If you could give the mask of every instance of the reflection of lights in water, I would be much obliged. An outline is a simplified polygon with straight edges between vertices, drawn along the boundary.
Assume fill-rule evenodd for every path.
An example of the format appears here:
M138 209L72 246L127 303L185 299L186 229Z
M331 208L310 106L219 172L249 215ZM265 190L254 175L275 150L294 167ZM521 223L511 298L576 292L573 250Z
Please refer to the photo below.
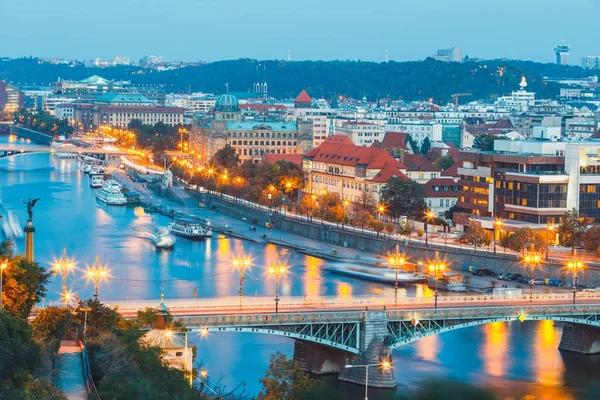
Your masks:
M304 286L304 294L307 296L318 296L321 291L321 280L322 280L320 268L324 261L313 257L307 257L306 262L303 282Z
M418 356L427 361L437 361L440 343L439 335L433 335L416 341L415 344L417 351Z
M145 215L145 211L143 207L135 207L134 210L134 215L137 217L143 216Z
M564 364L561 359L557 350L560 338L555 329L553 321L547 320L543 320L537 325L535 338L532 343L534 354L533 358L535 365L534 371L536 371L536 381L545 385L553 386L557 386L561 384L561 379L564 369Z
M482 357L484 362L486 373L492 376L498 377L503 375L506 369L508 340L506 323L502 322L494 322L484 325L483 329L485 336L485 340L482 351Z
M385 293L384 289L383 289L379 287L373 287L372 292L372 293L376 294L380 294L380 295Z
M337 290L337 294L339 297L346 298L350 298L352 295L352 286L349 284L344 282L340 282L338 285Z

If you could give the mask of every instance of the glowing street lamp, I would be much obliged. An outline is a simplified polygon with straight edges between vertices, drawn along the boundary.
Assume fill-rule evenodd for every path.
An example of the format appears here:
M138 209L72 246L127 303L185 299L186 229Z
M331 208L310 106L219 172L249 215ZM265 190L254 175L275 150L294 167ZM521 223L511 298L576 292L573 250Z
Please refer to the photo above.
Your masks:
M269 275L273 275L275 278L275 287L276 291L275 300L275 307L276 313L278 313L279 293L279 282L280 276L285 275L287 268L285 264L274 263L269 266L268 271Z
M395 304L397 304L398 279L398 270L404 266L406 262L406 259L403 254L399 253L398 245L396 245L396 252L389 257L388 261L389 265L395 269Z
M534 300L533 299L533 274L534 270L541 261L543 257L537 253L529 253L522 259L526 267L528 266L530 271L530 278L529 282L530 290L530 301Z
M546 260L549 260L549 249L552 235L554 234L554 225L549 223L547 227L547 243L546 256Z
M572 271L572 286L573 302L574 306L576 302L576 295L578 279L578 271L585 269L585 263L581 260L576 258L572 258L574 259L569 260L566 267Z
M243 283L245 279L245 274L247 269L251 267L252 262L251 258L245 255L242 250L242 254L234 258L232 262L234 268L239 269L239 274L240 282L239 280L240 287L239 285L240 306L242 305L243 287Z
M429 264L428 268L434 275L435 281L434 304L434 308L437 309L439 292L438 294L438 277L439 273L444 271L446 267L444 263L438 259L436 254L436 258L434 261Z
M494 246L493 251L495 255L496 253L496 241L497 235L496 230L497 228L500 232L501 233L502 220L500 219L496 219L494 222Z
M201 383L202 387L205 387L210 390L213 394L217 396L217 399L221 399L223 397L213 389L207 384L208 372L205 368L199 371L200 378L196 377L194 378L197 380Z
M356 365L347 364L345 367L346 369L357 368L365 368L365 400L368 400L368 391L369 369L371 367L378 367L385 371L390 370L392 366L391 362L386 360L382 362L374 364Z
M73 270L75 266L73 260L67 258L66 252L66 248L65 248L61 257L59 260L55 262L54 267L56 273L60 273L62 276L62 293L63 307L66 307L67 302L68 298L67 287L67 278L69 271Z
M2 292L3 284L3 272L8 266L8 261L3 261L0 265L0 310L4 309L3 308Z
M426 241L426 245L428 245L428 223L432 220L434 216L430 209L428 211L425 216L426 217L425 224L425 231Z
M377 205L378 219L382 219L386 211L386 206L382 204Z
M344 227L347 217L347 209L350 203L348 200L344 200L343 203L344 215L342 223L342 229L344 229Z
M88 269L87 273L87 277L94 280L95 287L94 300L98 301L98 294L99 280L108 278L108 272L109 272L107 268L99 264L99 258L97 255L96 258L95 265Z

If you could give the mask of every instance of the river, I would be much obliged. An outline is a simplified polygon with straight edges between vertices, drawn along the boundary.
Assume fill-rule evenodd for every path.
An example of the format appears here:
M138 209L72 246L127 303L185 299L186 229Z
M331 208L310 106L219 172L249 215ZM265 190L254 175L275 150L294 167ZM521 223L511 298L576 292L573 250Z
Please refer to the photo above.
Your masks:
M346 296L366 294L375 295L391 290L380 285L333 275L322 270L325 261L273 246L215 237L204 242L193 242L179 238L173 251L157 251L141 234L158 225L166 226L169 219L161 215L135 216L133 208L108 206L97 201L85 175L78 170L76 162L58 159L48 154L26 154L0 159L0 199L5 211L12 210L22 224L26 219L26 209L20 200L41 197L34 210L36 262L49 267L65 250L77 263L77 270L69 276L68 287L81 298L91 298L94 285L85 278L85 268L93 263L96 255L110 270L110 279L100 285L100 300L158 299L162 290L166 300L173 298L193 298L195 288L199 298L236 296L239 286L239 274L231 268L231 257L243 250L253 258L254 265L243 288L247 295L274 295L274 282L265 275L265 266L277 259L287 262L291 268L281 284L281 295L327 295ZM462 329L427 338L393 351L394 367L399 391L415 388L425 378L448 377L490 387L503 396L534 395L536 399L573 399L579 388L600 381L600 358L561 353L557 350L562 328L549 321L537 322L497 323ZM192 334L191 339L198 347L197 367L206 368L210 373L212 384L220 383L231 389L246 381L244 390L252 396L257 393L271 354L277 351L292 356L294 341L283 337L244 333L211 333L206 339ZM61 288L61 277L55 277L49 287L45 305L57 304ZM351 399L359 399L363 396L356 386L328 381ZM402 289L402 295L430 294L425 287L414 285ZM390 391L373 391L370 398L392 398ZM16 239L17 250L24 253L24 239ZM0 136L0 143L8 143L9 138Z

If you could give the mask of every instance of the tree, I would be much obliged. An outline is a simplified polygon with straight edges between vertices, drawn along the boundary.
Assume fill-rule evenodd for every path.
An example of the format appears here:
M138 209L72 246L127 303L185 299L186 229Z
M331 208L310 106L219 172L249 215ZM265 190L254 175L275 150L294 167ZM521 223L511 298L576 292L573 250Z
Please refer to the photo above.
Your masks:
M597 251L600 247L600 224L594 224L586 233L583 237L583 245L586 250L593 251Z
M223 168L230 170L238 166L240 159L234 148L228 143L226 145L215 153L212 159L212 163Z
M443 213L446 220L453 221L454 213L458 212L458 206L459 205L455 204Z
M494 149L494 141L499 138L493 134L487 134L483 135L477 135L475 138L473 146L475 148L481 149L483 151L493 151Z
M558 228L558 232L559 242L561 246L574 248L580 246L582 241L585 224L577 209L575 208L568 211L563 217Z
M416 182L411 180L405 181L399 179L393 176L388 182L386 186L382 189L381 196L382 202L387 204L389 212L394 216L414 216L421 217L426 209L424 197L424 191L422 186Z
M451 167L455 164L455 162L454 158L449 155L445 155L437 159L434 163L435 166L439 169L443 171L444 171Z
M377 233L378 237L382 231L383 231L385 227L384 222L379 219L378 219L371 217L368 226Z
M48 307L41 310L33 321L32 323L33 337L39 342L45 343L48 347L52 354L56 354L59 349L61 341L68 330L74 326L74 320L70 310L64 308L54 307Z
M260 381L263 387L257 398L260 400L297 400L306 398L308 394L322 389L322 382L318 382L314 380L300 368L295 360L289 359L284 355L278 352L270 356L269 367L264 376Z
M404 223L397 232L401 235L408 236L408 237L410 241L410 236L414 231L415 230L414 225L408 223Z
M416 229L416 234L419 239L420 241L421 239L425 234L425 233L424 229L419 227L419 228Z
M395 231L395 226L392 222L388 222L385 226L385 231L390 234L393 234Z
M518 230L508 237L507 247L515 251L523 251L527 250L544 251L547 247L547 237L541 232L535 232L531 227L526 227Z
M354 222L353 224L356 226L360 226L362 230L363 231L364 231L364 227L368 224L371 218L371 214L367 211L365 210L361 210L355 215Z
M483 246L490 244L492 239L490 233L478 223L474 221L470 221L467 230L463 234L459 240L463 243L468 244L472 244L475 248Z
M39 302L46 292L46 286L50 278L50 274L36 263L27 262L23 257L18 256L9 261L9 267L3 272L3 307L13 315L26 319L35 303Z
M408 135L407 135L405 139L405 143L409 146L413 153L414 154L418 154L419 150L419 148L418 143L414 140L410 134Z
M421 145L420 153L424 155L428 153L431 148L431 143L429 137L425 137Z

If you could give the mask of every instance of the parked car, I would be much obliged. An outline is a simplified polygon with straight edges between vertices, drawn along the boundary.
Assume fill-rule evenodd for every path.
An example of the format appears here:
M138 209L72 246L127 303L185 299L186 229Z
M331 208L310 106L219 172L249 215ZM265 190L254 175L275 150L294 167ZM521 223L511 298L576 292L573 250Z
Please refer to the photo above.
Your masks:
M510 273L508 274L507 275L507 280L512 281L517 281L520 277L521 279L522 275L517 273Z
M482 276L496 276L495 272L492 271L486 268L478 268L474 273L475 275Z
M507 273L504 273L497 275L497 278L500 280L508 280L507 277L508 274Z
M530 281L530 279L526 277L522 276L520 276L515 280L519 283L521 283L529 285Z
M534 285L541 285L545 284L545 281L542 279L538 278L534 278L529 282Z

